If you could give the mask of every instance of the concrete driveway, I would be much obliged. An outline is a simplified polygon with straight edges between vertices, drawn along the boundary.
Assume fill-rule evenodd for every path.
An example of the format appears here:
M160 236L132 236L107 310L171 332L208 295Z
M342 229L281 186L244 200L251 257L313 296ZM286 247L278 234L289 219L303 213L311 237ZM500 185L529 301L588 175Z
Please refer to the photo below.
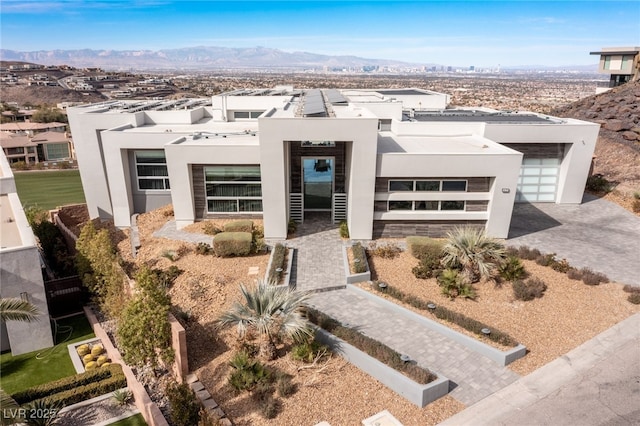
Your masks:
M582 205L560 205L551 203L515 204L507 244L514 246L526 245L540 250L545 253L556 253L558 258L566 258L571 265L578 268L587 267L605 274L613 281L640 286L640 218L632 213L615 204L585 193Z

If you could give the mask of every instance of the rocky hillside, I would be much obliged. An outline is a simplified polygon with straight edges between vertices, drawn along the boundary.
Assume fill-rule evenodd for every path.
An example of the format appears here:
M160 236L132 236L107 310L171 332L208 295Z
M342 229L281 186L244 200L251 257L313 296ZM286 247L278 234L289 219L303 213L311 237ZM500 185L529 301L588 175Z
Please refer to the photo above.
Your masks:
M594 173L602 173L607 179L615 184L614 191L607 197L630 209L634 193L640 193L640 81L628 83L601 94L588 97L566 106L554 109L550 114L562 117L569 117L594 122L601 124L601 129L595 153L596 154Z
M107 98L97 92L93 92L86 94L76 91L63 88L59 86L14 86L0 85L0 99L4 102L16 102L20 105L30 104L33 105L47 105L54 106L58 103L63 102L100 102Z

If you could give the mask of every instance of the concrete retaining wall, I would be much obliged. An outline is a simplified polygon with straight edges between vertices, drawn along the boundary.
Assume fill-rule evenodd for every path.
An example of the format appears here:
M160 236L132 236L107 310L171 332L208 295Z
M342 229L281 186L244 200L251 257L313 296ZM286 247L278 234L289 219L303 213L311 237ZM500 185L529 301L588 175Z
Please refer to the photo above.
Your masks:
M435 381L424 385L415 382L399 372L365 353L344 341L322 329L316 328L316 339L322 343L328 346L335 352L339 354L361 370L375 378L382 383L417 406L422 407L446 395L449 390L449 379L434 372L438 377Z
M348 259L347 251L347 247L343 246L342 251L343 249L343 258L346 281L347 284L351 284L361 282L370 281L370 269L365 255L366 272L360 273L353 273L355 274L350 273L350 267Z
M291 275L295 250L294 248L287 248L287 263L285 271L284 269L283 283L276 287L283 287L290 288L291 282ZM264 281L268 282L269 273L272 264L274 252L272 248L270 251L270 255L266 270L265 272Z
M349 290L357 293L362 296L370 299L402 315L409 317L414 320L420 322L425 326L443 335L501 365L505 366L514 361L526 355L526 347L520 344L512 349L505 351L495 348L480 341L466 335L458 332L438 322L434 321L378 296L374 295L367 291L354 286L349 286Z

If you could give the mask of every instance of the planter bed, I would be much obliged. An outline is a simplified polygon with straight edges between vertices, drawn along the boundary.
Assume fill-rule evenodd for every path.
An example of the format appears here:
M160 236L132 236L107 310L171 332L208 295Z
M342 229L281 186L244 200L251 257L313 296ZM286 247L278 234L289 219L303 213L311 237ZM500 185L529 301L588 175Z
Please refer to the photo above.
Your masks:
M526 355L526 347L520 344L509 350L503 351L466 335L458 332L444 325L418 314L403 307L355 286L348 286L349 290L355 292L364 297L374 300L388 308L422 323L424 325L432 330L444 335L469 349L478 353L492 360L500 365L505 366Z
M285 262L282 266L283 270L281 273L281 279L277 286L280 287L290 287L291 283L291 275L293 264L293 258L295 254L295 249L291 248L285 247L286 253L285 258ZM274 257L275 250L273 248L269 251L271 252L267 266L264 278L265 282L269 282L269 278L270 272L272 268Z
M344 267L346 278L346 283L351 284L369 281L371 276L370 269L365 255L364 259L366 268L366 272L358 273L352 273L349 260L349 256L347 252L348 249L352 249L349 247L343 246L343 257Z

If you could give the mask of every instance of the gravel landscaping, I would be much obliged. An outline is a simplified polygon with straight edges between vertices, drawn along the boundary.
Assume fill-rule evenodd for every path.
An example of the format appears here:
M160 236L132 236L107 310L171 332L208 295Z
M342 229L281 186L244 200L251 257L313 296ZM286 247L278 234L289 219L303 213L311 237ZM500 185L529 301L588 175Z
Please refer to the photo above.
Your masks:
M268 364L272 368L292 375L297 391L288 398L279 398L278 416L270 421L263 417L258 405L248 392L239 394L227 383L231 369L229 362L235 351L241 348L234 329L218 330L214 321L236 301L240 300L239 283L251 284L264 276L268 261L267 253L240 258L222 258L195 254L195 244L152 237L153 232L172 219L170 207L141 215L138 219L141 246L136 259L131 258L128 238L122 239L117 245L128 261L163 269L175 265L184 271L176 280L170 291L174 306L186 315L180 317L187 331L190 370L196 373L204 385L229 418L237 425L300 425L327 421L332 424L360 424L361 420L387 409L405 425L426 425L435 424L462 410L465 405L448 396L420 409L337 356L312 367L292 360L283 344L278 347L280 358ZM640 306L629 304L620 284L613 283L591 286L568 279L566 275L528 261L523 262L528 273L547 282L548 289L542 298L527 302L515 301L509 282L498 288L492 283L475 284L478 295L476 300L451 300L442 295L435 280L418 280L410 271L419 262L408 253L404 252L394 259L369 258L374 279L383 280L405 292L428 299L504 331L526 346L531 352L508 367L520 374L527 374L565 353L621 320L640 310ZM179 254L173 262L162 255L168 250ZM190 232L201 232L203 224L199 223L186 228Z

